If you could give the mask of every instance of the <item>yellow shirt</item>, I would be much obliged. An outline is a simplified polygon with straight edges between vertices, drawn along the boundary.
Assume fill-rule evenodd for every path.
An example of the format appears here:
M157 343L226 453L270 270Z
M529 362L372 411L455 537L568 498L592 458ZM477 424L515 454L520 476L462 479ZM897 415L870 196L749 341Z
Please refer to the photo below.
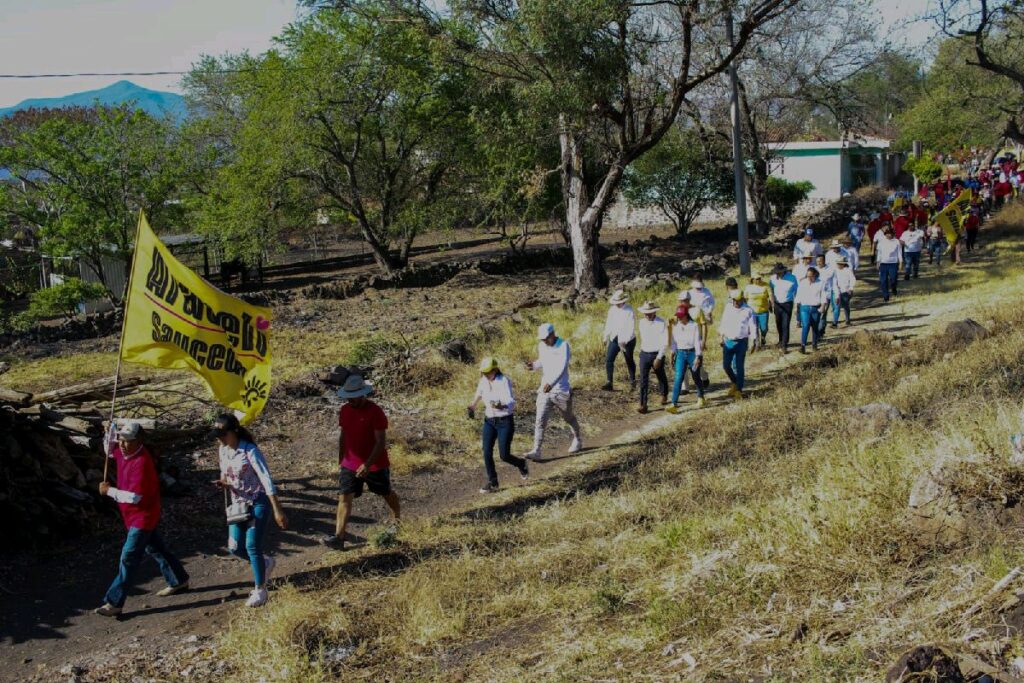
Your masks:
M767 313L769 310L769 300L770 292L767 286L752 284L747 285L744 289L744 295L749 305L755 313Z

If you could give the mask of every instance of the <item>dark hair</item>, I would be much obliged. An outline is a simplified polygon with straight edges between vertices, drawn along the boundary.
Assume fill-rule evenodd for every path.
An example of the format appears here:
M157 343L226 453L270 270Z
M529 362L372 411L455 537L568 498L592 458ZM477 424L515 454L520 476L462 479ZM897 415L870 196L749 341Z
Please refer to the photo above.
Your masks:
M234 431L240 440L255 444L253 436L246 428L241 426L236 416L230 413L222 413L215 419L215 423L222 423L225 431Z
M816 274L814 275L820 275L820 273L818 269L812 266L808 268L808 273L812 271Z
M726 286L735 288L738 287L738 283L735 277L728 277L725 282Z

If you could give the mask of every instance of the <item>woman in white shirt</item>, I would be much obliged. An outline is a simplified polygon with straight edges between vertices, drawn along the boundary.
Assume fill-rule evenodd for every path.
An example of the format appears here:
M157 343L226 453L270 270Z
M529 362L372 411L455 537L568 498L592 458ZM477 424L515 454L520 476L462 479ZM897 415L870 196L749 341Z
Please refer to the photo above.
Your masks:
M670 343L673 354L675 371L671 405L666 411L675 415L678 411L678 403L684 376L689 372L698 395L697 408L703 408L706 404L699 371L703 361L703 348L699 326L690 316L688 306L680 305L677 309L670 331Z
M491 493L497 491L499 487L493 456L493 451L496 441L501 460L517 468L523 480L527 479L529 472L526 460L512 455L511 448L514 432L514 420L513 416L515 401L510 379L501 373L497 361L491 357L486 357L482 360L479 368L481 375L472 403L468 406L467 413L470 418L474 417L477 404L483 400L485 415L482 433L482 445L485 468L488 480L487 484L480 489L481 493Z

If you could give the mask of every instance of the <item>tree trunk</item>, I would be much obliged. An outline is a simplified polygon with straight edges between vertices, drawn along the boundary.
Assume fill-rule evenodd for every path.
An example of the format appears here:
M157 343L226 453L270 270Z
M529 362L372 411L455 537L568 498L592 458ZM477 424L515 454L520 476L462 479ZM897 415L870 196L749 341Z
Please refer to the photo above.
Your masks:
M608 277L602 265L599 247L599 234L603 210L609 201L609 193L618 185L617 180L612 178L612 174L617 174L617 178L621 180L621 172L614 167L605 178L600 191L594 201L590 201L583 172L584 168L583 154L578 141L566 123L564 116L560 116L561 179L567 226L573 255L574 289L580 293L605 288L608 283Z
M768 176L767 161L763 157L752 159L752 172L745 175L746 184L754 210L757 233L763 235L769 233L773 220L771 206L768 199L767 182Z
M384 274L389 275L400 269L403 265L390 252L386 244L379 240L364 216L357 213L356 217L359 224L361 234L364 240L370 248L372 254L375 262Z

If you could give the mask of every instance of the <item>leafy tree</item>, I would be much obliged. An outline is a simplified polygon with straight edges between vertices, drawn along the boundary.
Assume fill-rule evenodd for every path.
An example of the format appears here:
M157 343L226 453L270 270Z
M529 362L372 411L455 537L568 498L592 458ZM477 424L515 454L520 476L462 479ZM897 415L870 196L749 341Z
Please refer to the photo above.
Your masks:
M463 158L473 149L467 97L475 86L466 69L445 59L428 34L397 17L386 1L353 3L353 7L323 10L287 28L278 39L279 47L248 63L245 72L228 81L211 78L209 62L188 80L192 100L216 111L216 130L224 132L232 148L218 172L209 200L200 205L200 223L240 239L256 225L261 243L273 241L283 225L311 220L316 209L334 212L353 220L382 270L388 272L406 265L415 236L426 227L449 225L467 198L458 176Z
M0 214L36 230L41 238L43 251L55 256L79 256L105 285L109 282L103 267L104 257L114 253L124 259L127 268L140 208L158 225L175 224L182 211L176 200L187 173L180 156L173 124L126 105L114 108L103 107L20 111L0 121L0 168L7 168L14 181L0 184Z
M909 148L912 140L920 140L926 148L949 151L973 147L992 147L1001 140L1005 115L1002 106L1013 99L1012 84L1005 79L995 78L981 68L968 64L972 49L959 40L948 38L940 43L937 55L926 77L921 98L908 110L899 117L899 146Z
M745 48L753 33L797 5L797 0L739 0L727 3L692 0L653 3L646 0L541 0L497 2L490 0L457 0L449 3L450 15L434 16L424 3L409 3L412 15L421 20L428 29L446 37L455 54L499 84L511 86L517 102L530 109L530 117L546 123L540 130L559 141L560 159L558 165L566 224L574 257L574 286L583 293L607 285L599 251L602 216L615 199L628 167L654 147L672 127L688 93L722 73ZM730 46L725 35L726 14L736 15L735 45Z
M30 295L30 305L23 315L23 322L34 322L39 320L61 316L71 320L78 312L79 304L89 301L100 299L106 296L107 292L106 288L98 283L84 281L78 278L69 278L62 283L52 287L39 290Z
M769 201L771 202L774 214L783 220L788 220L798 205L808 197L814 186L810 181L798 181L792 182L771 175L767 181L767 189Z
M627 172L623 190L624 197L637 206L658 206L674 226L678 235L685 235L701 211L708 207L724 207L734 202L733 174L720 160L727 153L723 149L717 159L708 156L696 132L682 131L676 125L650 152L633 164Z
M944 167L929 154L925 154L918 158L909 158L904 164L902 170L916 177L921 183L928 184L938 181L942 176Z

